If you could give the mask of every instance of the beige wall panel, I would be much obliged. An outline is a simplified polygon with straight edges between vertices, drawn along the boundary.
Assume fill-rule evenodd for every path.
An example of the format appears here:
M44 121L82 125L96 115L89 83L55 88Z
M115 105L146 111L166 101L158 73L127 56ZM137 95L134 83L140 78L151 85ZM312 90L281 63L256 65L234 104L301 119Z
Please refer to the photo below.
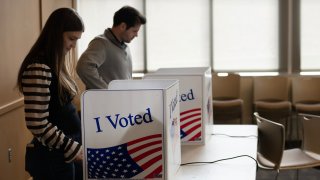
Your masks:
M41 0L42 6L42 26L44 26L46 21L51 13L56 9L62 7L73 7L73 0Z
M0 179L6 179L23 180L27 179L29 175L24 171L24 166L25 144L32 138L26 127L24 119L23 101L22 97L15 88L16 86L17 73L24 58L40 33L40 5L39 0L1 0L0 11L0 21L1 25L0 32L0 112ZM8 149L11 148L12 159L10 163L8 157Z
M9 103L20 98L18 92L15 88L16 84L17 74L22 61L29 50L38 36L40 31L39 4L39 0L27 0L29 1L21 0L1 0L0 13L0 21L1 25L0 32L0 99L0 108Z
M21 107L7 113L1 115L0 118L0 163L0 180L25 180L29 177L28 173L24 171L25 147L26 143L30 141L32 137L30 132L27 130L24 119L24 109L22 105ZM8 150L11 149L11 162L9 162Z

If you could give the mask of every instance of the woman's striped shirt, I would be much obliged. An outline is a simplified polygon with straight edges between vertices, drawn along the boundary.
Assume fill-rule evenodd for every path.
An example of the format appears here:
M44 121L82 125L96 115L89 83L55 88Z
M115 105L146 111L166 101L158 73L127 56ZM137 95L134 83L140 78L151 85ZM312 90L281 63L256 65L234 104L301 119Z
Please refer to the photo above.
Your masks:
M25 109L25 118L27 127L36 138L45 146L50 148L63 150L64 156L66 162L71 162L76 156L80 152L81 146L80 144L70 137L69 137L60 129L56 125L49 121L51 115L49 109L50 102L52 99L53 94L50 90L52 85L53 77L50 67L44 64L39 63L35 63L28 66L25 70L22 77L22 84L24 97Z

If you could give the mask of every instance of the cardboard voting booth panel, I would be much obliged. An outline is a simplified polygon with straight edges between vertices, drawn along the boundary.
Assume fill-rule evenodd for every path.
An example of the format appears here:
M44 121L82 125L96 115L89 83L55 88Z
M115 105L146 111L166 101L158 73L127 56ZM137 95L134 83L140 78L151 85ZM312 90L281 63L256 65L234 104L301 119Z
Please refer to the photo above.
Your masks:
M179 105L178 101L179 95L179 84L177 80L122 80L110 82L108 90L88 90L83 93L81 99L82 134L84 153L84 178L89 180L96 179L173 179L181 163L180 123Z
M180 87L180 116L181 136L181 140L183 145L194 145L205 144L208 139L211 135L211 130L208 125L213 123L212 108L212 92L211 69L208 67L196 67L194 68L162 68L153 73L149 73L144 76L144 79L178 79Z

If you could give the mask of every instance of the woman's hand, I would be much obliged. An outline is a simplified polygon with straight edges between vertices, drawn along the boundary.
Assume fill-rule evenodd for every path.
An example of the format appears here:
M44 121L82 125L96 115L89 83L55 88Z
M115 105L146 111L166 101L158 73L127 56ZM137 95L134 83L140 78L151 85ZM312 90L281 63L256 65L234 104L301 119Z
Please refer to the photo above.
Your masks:
M74 160L76 162L82 162L83 160L83 149L81 148L79 153L77 155Z

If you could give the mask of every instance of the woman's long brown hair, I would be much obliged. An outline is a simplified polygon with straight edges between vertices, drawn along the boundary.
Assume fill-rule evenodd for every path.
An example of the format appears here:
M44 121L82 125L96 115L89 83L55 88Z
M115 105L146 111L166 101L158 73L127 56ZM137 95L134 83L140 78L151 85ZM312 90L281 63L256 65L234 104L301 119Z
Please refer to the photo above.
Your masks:
M35 62L37 57L43 56L45 63L51 67L53 73L55 73L58 79L58 90L60 101L63 103L67 101L65 93L66 92L73 96L77 93L77 88L76 84L71 75L70 68L74 68L73 62L71 58L66 58L63 52L63 33L69 31L79 31L84 32L84 25L81 18L76 11L70 8L59 8L52 13L49 17L40 35L35 43L23 61L18 74L17 84L19 88L20 92L23 92L22 81L22 77L23 73L27 66Z

